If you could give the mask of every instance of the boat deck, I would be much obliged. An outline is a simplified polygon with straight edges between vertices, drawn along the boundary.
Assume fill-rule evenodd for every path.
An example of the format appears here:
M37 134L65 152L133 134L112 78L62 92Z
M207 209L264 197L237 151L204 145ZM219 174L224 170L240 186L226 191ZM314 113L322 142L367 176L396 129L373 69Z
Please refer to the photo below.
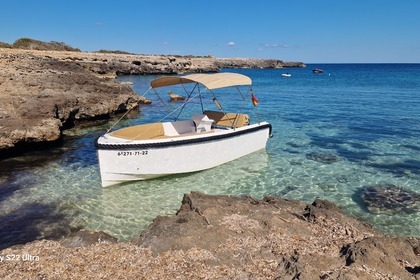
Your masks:
M202 118L199 120L189 120L170 122L161 122L138 125L120 129L110 133L110 136L127 140L147 140L171 138L185 136L201 135L205 133L211 133L215 131L215 127L230 128L238 128L244 126L249 125L249 117L247 114L225 113L214 111L205 111L203 115L195 115L195 117L205 116L207 119Z
M155 139L166 135L164 133L163 123L152 123L146 124L138 125L120 129L110 133L109 135L113 137L121 138L129 140L140 140Z

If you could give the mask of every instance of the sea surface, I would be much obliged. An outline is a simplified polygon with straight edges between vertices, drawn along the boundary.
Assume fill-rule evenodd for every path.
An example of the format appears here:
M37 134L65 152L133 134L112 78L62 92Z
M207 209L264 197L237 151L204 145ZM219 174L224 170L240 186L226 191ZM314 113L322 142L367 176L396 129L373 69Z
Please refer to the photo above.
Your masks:
M24 154L18 157L0 161L0 217L1 223L0 248L41 238L56 238L81 228L107 232L122 241L135 237L158 215L173 215L179 209L183 195L192 191L199 191L209 194L249 195L258 198L270 195L296 199L309 203L318 198L332 201L347 213L370 223L377 229L385 233L406 236L420 236L420 107L420 64L318 64L302 68L280 69L223 69L252 77L254 94L258 99L257 114L250 112L251 121L266 120L273 125L273 137L268 142L266 151L257 152L227 164L205 171L122 185L105 189L101 188L98 163L93 141L115 123L114 119L66 131L63 146ZM404 199L409 207L393 206L389 194L377 198L378 207L368 207L362 198L363 187L391 185L408 192ZM118 125L128 125L158 120L162 111L158 101L148 106L142 105L139 113L133 114ZM122 76L119 81L132 81L134 90L141 95L148 89L148 83L157 76ZM238 110L242 108L229 94L224 104ZM313 74L311 70L316 67L324 69L323 74ZM290 78L281 77L281 73L291 73Z

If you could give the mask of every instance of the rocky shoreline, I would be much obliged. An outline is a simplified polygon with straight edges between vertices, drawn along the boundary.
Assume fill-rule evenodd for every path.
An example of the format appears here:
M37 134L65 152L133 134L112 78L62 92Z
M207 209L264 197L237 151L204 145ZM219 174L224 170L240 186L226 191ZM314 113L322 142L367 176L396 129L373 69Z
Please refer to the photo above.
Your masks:
M107 118L113 115L124 112L136 106L140 103L149 103L146 99L140 97L128 86L117 83L114 79L119 75L171 74L202 72L216 72L223 68L263 68L306 67L303 63L288 63L278 60L249 59L182 56L134 55L127 54L95 53L64 51L46 51L0 48L0 157L4 156L21 148L42 143L50 143L60 139L63 130L72 127L79 122Z
M0 251L0 279L39 279L72 278L161 279L185 278L196 279L420 279L420 237L389 237L377 232L369 225L344 214L333 204L319 199L310 205L294 200L270 197L259 200L250 197L212 196L193 192L185 196L178 213L172 216L158 216L138 237L128 242L117 242L116 238L102 232L80 231L73 236L57 240L39 240L20 245L15 245ZM238 59L219 59L211 57L188 57L90 53L58 51L32 51L0 48L0 157L30 144L53 143L61 138L63 130L74 126L81 122L109 118L149 101L140 97L128 86L115 82L115 76L125 74L175 74L197 72L216 72L223 68L263 68L304 67L303 63L286 63L276 60Z
M333 204L319 199L310 205L293 200L270 197L259 200L249 197L211 196L196 192L184 196L179 212L173 216L159 216L139 237L127 242L117 242L115 238L103 232L80 231L75 236L56 241L43 240L15 246L1 251L0 278L5 279L52 279L58 277L68 279L82 278L121 279L172 279L177 278L200 279L420 279L420 239L413 237L389 237L375 231L368 225L344 214Z
M113 114L123 112L135 106L141 101L131 88L119 84L113 80L101 79L74 62L69 62L46 56L42 56L37 53L32 54L26 51L6 50L0 49L0 151L6 152L18 149L25 145L58 141L64 129L72 127L79 121L106 118Z

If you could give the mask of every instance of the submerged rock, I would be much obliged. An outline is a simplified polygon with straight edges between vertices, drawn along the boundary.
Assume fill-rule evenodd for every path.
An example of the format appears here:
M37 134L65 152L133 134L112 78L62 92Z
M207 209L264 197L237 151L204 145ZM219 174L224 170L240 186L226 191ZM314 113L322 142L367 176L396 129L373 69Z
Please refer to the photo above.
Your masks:
M307 159L313 160L319 162L327 164L333 163L342 160L340 159L342 158L337 155L330 153L314 152L312 152L306 155Z
M420 194L391 184L379 184L372 186L365 186L361 191L361 197L370 212L375 213L393 214L394 213L401 212L412 213L420 211Z

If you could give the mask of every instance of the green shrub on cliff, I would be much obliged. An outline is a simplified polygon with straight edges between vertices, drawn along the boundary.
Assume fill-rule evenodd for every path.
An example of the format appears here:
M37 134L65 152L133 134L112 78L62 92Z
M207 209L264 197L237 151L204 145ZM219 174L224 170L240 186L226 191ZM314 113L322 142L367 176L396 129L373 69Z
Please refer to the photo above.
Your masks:
M12 44L9 44L1 42L0 43L0 48L13 48L20 49L41 50L64 51L73 51L80 52L81 50L77 48L74 48L70 46L63 42L57 42L53 41L49 42L45 42L33 39L27 38L21 38L17 40Z
M125 52L127 51L115 50L106 50L102 49L98 51L94 51L97 53L104 53L119 54L128 54L130 55L134 53Z
M9 44L8 43L0 42L0 48L11 48L13 47Z

